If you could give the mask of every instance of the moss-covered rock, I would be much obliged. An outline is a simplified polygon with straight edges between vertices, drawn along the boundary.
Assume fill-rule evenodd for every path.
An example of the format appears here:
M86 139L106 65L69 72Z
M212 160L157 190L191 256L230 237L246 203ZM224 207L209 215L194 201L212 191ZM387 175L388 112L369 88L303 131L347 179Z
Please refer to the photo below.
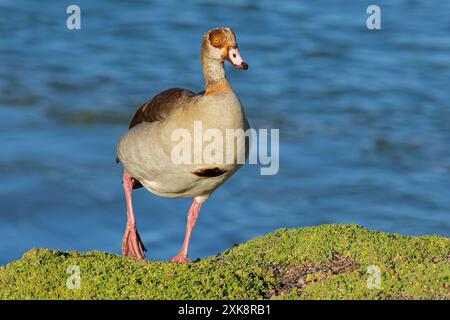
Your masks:
M80 253L41 249L30 250L19 260L0 268L0 299L267 299L450 299L450 239L437 236L410 237L371 231L355 225L323 225L298 229L283 229L235 247L216 256L188 264L175 264L167 262L138 262L128 258L101 252ZM80 271L80 282L73 281L75 276L68 273L68 269Z

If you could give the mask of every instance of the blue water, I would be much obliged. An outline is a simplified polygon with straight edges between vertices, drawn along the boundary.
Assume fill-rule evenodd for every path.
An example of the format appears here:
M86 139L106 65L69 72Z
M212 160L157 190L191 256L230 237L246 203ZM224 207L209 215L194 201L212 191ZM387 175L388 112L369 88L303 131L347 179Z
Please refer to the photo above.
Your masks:
M171 87L184 87L196 91L203 90L199 48L202 34L214 26L230 26L235 30L242 55L251 66L246 73L227 66L227 73L244 106L254 128L280 128L280 172L273 176L260 176L258 166L246 166L216 192L204 206L192 239L191 254L193 258L210 256L233 245L282 227L298 227L332 223L356 223L373 229L411 235L433 234L450 235L450 2L433 0L413 1L377 1L382 11L382 31L369 31L366 27L367 7L372 2L359 0L327 1L188 1L26 1L0 0L0 265L16 259L31 247L47 247L65 250L101 250L119 254L126 218L121 179L122 167L115 163L115 146L137 107L158 92ZM189 200L159 198L142 189L134 193L138 226L150 259L166 260L177 252L182 242ZM66 30L66 7L74 2L82 8L82 30Z

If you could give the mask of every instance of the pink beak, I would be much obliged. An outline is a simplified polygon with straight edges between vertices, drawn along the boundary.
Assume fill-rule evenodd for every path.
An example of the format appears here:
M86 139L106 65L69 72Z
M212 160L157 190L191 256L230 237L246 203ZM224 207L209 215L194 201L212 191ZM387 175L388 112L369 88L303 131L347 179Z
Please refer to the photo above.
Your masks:
M242 58L237 47L232 48L230 47L228 51L228 59L231 64L236 67L246 70L248 69L248 65Z

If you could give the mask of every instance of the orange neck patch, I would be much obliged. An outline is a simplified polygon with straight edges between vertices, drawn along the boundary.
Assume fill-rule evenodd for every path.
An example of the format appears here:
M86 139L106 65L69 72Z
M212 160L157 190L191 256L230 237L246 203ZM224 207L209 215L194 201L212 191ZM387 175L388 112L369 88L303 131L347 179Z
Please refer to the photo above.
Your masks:
M225 93L231 91L231 87L228 81L224 80L211 87L206 89L205 94L205 96L207 96L220 93Z

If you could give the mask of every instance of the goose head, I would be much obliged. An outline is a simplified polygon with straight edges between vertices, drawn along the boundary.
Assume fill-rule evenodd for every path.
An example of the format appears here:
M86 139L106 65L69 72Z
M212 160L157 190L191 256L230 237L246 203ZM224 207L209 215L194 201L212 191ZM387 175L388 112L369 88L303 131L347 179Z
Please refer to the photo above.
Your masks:
M249 69L248 68L248 64L244 61L239 52L237 43L235 35L232 29L228 28L216 28L209 31L204 35L202 43L202 59L205 63L206 60L213 60L222 62L226 60L235 67L245 70Z

